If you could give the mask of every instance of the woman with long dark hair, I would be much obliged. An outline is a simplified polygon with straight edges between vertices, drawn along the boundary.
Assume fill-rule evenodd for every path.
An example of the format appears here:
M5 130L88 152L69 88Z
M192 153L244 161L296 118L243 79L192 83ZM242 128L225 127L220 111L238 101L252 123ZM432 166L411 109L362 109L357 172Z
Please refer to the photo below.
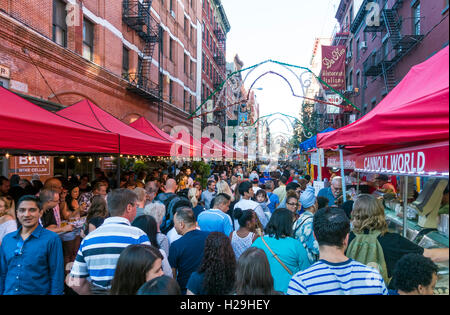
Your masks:
M92 202L89 208L83 230L82 237L86 236L97 228L102 225L104 221L108 216L107 204L103 196L99 195L93 195Z
M173 273L167 258L167 254L160 246L157 239L157 225L156 221L152 216L148 215L143 215L138 217L132 222L132 226L136 227L140 229L146 233L149 239L151 244L160 251L162 256L163 256L162 267L165 275L173 277Z
M205 242L204 254L202 262L197 272L192 273L187 285L187 295L223 295L232 294L235 282L236 259L230 240L226 235L220 232L211 232Z
M251 247L242 253L237 262L236 273L236 278L235 293L238 295L270 295L279 294L281 293L274 290L274 280L270 271L270 264L264 251L255 247Z
M152 246L144 245L130 245L123 250L118 260L112 283L110 294L113 295L135 295L141 286L148 281L163 275L162 266L163 257L158 249Z
M265 235L256 239L252 246L264 250L268 258L270 265L271 273L274 279L274 286L276 291L286 293L288 288L289 282L292 276L296 273L309 267L310 263L305 249L299 241L293 238L293 224L294 212L284 208L278 208L272 215L265 229Z

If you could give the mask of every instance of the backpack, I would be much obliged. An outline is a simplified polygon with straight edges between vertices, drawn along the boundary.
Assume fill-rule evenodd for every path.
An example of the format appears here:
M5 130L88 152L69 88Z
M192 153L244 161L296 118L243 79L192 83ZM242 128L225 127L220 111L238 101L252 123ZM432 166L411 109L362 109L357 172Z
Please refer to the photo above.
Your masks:
M349 244L346 255L348 257L370 267L374 267L379 271L383 278L387 287L391 279L388 276L387 268L382 247L377 238L382 233L379 231L370 231L369 234L355 234L355 239Z
M174 194L170 196L166 199L163 202L166 208L166 213L164 218L161 224L160 229L163 234L167 234L173 227L174 226L173 222L174 214L175 216L176 204L181 201L190 203L190 201L185 197Z

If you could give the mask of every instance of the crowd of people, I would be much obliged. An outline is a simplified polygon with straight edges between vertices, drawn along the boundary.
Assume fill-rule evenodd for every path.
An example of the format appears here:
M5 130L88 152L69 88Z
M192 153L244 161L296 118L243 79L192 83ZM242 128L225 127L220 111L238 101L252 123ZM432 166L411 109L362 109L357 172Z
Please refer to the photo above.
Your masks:
M326 188L315 192L310 176L288 165L268 168L226 164L215 165L208 176L202 178L187 164L180 167L157 168L149 172L127 172L121 176L119 183L96 168L94 181L90 182L88 175L56 176L41 182L37 177L29 181L13 175L10 179L0 176L0 295L28 294L145 295L263 295L372 294L376 295L399 294L432 294L437 280L436 262L447 261L449 257L448 249L425 249L398 234L388 232L383 206L375 194L362 194L346 203L342 202L342 178L335 176ZM378 188L388 191L394 188L384 183Z

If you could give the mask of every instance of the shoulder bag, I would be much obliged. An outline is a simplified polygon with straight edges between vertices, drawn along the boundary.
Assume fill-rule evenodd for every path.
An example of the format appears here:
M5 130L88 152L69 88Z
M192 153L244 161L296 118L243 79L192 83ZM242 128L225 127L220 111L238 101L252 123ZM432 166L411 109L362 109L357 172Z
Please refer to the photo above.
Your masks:
M274 257L283 267L292 277L293 273L291 271L280 259L272 250L265 241L263 236L261 236L261 239L262 241L269 250Z

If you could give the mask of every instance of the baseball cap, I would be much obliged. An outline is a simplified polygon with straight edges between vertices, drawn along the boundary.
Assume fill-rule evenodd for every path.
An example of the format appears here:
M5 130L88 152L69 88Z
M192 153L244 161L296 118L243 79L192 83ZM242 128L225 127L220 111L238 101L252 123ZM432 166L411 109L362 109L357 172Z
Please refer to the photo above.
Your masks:
M254 173L252 173L249 175L249 179L251 182L255 182L255 179L257 183L259 181L259 177L258 174Z

